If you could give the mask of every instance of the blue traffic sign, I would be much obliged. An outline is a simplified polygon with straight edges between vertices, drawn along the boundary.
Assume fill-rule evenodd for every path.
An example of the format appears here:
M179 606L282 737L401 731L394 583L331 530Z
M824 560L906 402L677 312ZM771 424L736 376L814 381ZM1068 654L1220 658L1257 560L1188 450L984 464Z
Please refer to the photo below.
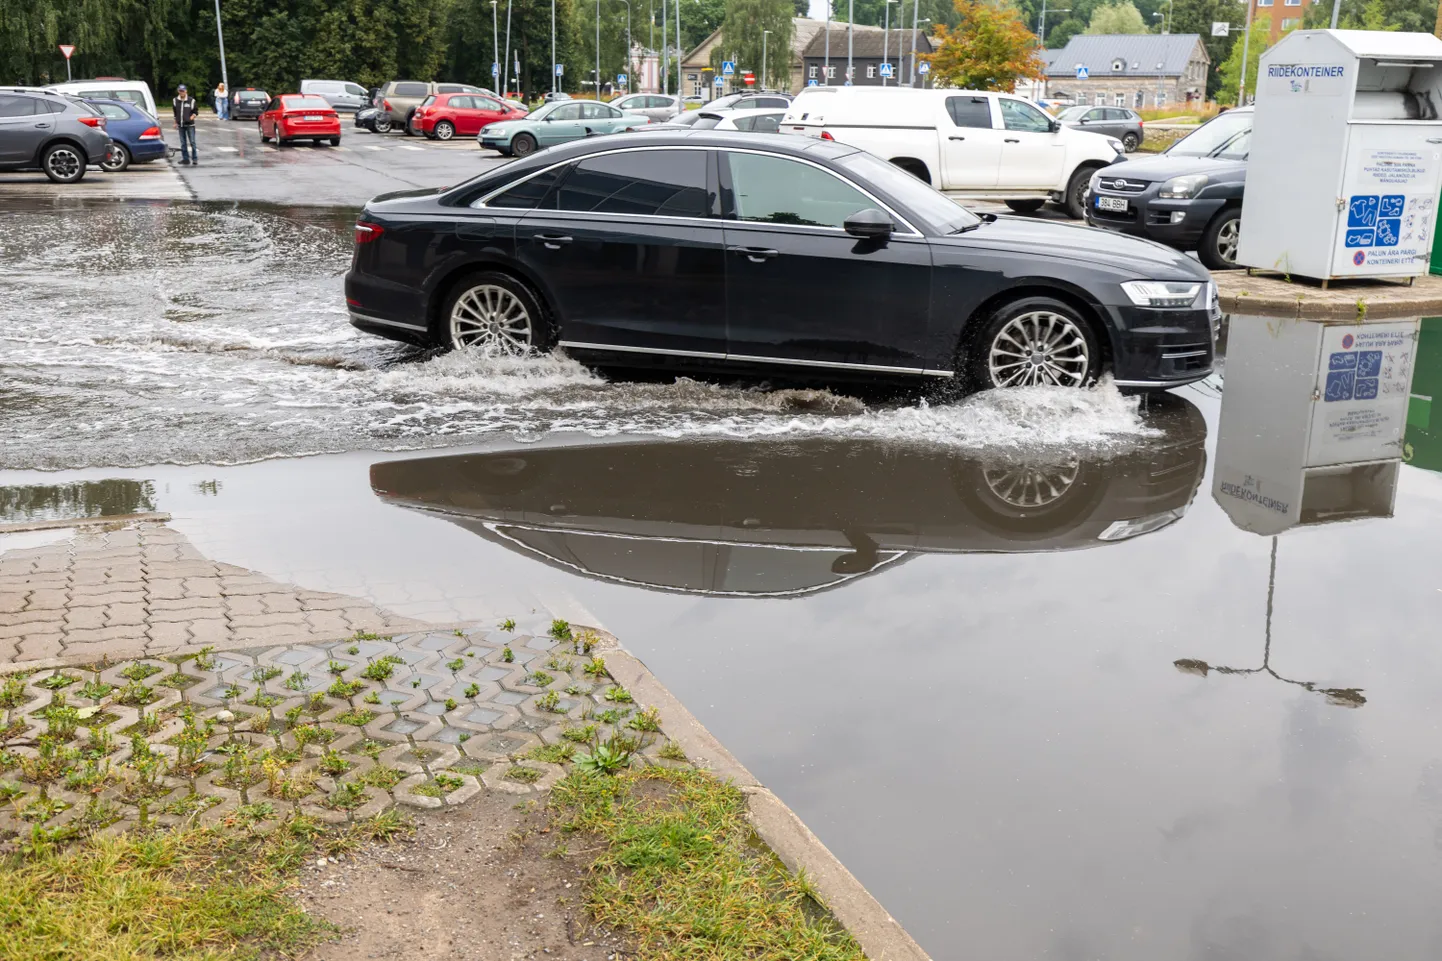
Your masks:
M724 79L720 76L716 76L714 79L714 87L720 88L724 86Z
M893 66L889 63L884 62L880 64L879 76L883 78L889 78L893 77Z
M918 72L924 75L929 74L931 68L929 62L921 62L917 67Z
M815 79L811 79L807 81L807 86L818 86L818 81Z
M735 74L735 61L723 61L722 68L722 76L730 76Z
M493 77L499 77L500 71L499 65L497 62L493 62L491 72Z
M1075 78L1079 80L1085 80L1089 78L1089 69L1083 65L1077 65L1075 69Z
M617 83L620 85L627 85L627 74L622 73L617 75Z
M564 64L560 63L554 64L554 71L556 76L559 77L564 75Z

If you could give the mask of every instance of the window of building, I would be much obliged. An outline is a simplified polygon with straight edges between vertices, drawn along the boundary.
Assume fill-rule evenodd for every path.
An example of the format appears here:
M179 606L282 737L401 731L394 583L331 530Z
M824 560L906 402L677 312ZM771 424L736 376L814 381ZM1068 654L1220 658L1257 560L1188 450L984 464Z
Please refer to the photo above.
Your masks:
M1166 105L1167 101L1167 94L1163 91L1159 91L1156 95L1156 106L1160 107Z
M571 211L666 216L706 217L709 205L706 187L706 152L697 150L650 150L626 152L590 158L574 165L557 192L558 209Z
M1112 72L1117 73L1124 72L1126 67L1126 60L1119 58L1112 62Z
M992 128L989 100L985 97L967 97L953 96L946 99L947 110L956 126L988 129Z
M1298 18L1283 18L1281 22L1281 31L1287 31L1296 27L1300 21Z
M825 67L827 79L834 79L836 75L836 66L830 65Z
M877 75L876 73L877 69L875 65L867 65L867 77L870 79L874 79Z
M1094 96L1094 104L1097 106L1101 106L1105 104L1105 93L1097 92Z
M810 65L808 68L808 78L814 79L818 77L818 71L819 69L817 65Z
M1114 100L1115 106L1120 107L1125 107L1126 103L1126 95L1121 92L1115 93Z
M841 228L848 217L860 210L876 206L873 201L830 173L807 164L779 157L758 154L728 153L727 158L730 169L737 218L741 220L768 223Z
M1273 4L1273 0L1257 0L1257 7L1271 7Z
M1285 6L1298 7L1302 5L1301 0L1284 0Z
M1144 91L1139 90L1135 92L1134 99L1134 109L1139 109L1143 108L1145 101L1145 95Z

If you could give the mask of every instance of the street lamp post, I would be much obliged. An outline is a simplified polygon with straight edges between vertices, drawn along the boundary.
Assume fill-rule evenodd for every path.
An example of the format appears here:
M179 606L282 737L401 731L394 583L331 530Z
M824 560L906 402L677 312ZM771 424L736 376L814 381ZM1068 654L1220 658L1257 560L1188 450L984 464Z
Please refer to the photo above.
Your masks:
M222 74L222 83L229 92L228 77L227 73L220 8L220 0L215 0L217 31ZM67 82L69 78L69 60L67 56Z
M493 11L493 82L504 89L505 84L502 78L502 63L500 55L498 24L498 0L490 0Z
M600 0L596 0L595 49L595 97L598 102L601 98L600 83L600 72L599 68L600 60Z
M829 66L829 52L830 30L832 14L832 7L834 0L826 0L827 6L827 16L825 28L826 33L825 38L825 45L823 69L823 85L829 85L829 79L830 75Z
M911 55L908 73L910 86L915 87L916 67L917 32L919 28L919 0L913 0L913 28L911 42Z
M761 67L761 91L766 90L767 68L767 38L772 31L768 30L763 30L763 57Z
M663 40L661 50L661 94L669 93L669 58L668 54L669 46L669 12L667 0L662 0L662 34Z
M853 70L854 28L854 0L848 0L848 31L846 85L852 84L854 79L852 74Z
M513 0L507 0L508 10L504 68L505 72L509 75L511 68L510 46L511 30L511 17ZM507 93L510 85L508 76L502 90L500 91L503 95Z
M552 93L558 92L558 88L559 78L557 70L556 53L556 15L555 0L551 0L551 40L552 58L551 63L552 85Z
M684 51L682 45L680 0L676 0L675 19L678 62L676 95L678 100L683 96L682 85L682 61L684 57Z
M631 11L629 0L620 0L625 4L627 12L627 50L626 59L627 79L626 88L628 92L633 89L632 77L634 73L633 49L631 35Z
M899 3L901 0L886 0L885 5L885 22L884 31L883 54L882 59L883 63L888 62L889 56L889 7L894 3ZM883 87L887 85L887 77L883 76L881 80Z

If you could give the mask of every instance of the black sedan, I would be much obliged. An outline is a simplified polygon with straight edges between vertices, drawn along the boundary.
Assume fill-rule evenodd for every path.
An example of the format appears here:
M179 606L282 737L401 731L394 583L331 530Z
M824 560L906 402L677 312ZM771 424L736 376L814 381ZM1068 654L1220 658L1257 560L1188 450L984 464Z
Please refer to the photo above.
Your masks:
M1251 108L1239 108L1222 114L1193 131L1159 156L1130 160L1104 168L1092 176L1085 217L1090 224L1162 242L1181 250L1195 250L1202 263L1212 269L1235 268L1253 113Z
M356 252L344 286L353 325L372 333L422 344L518 354L560 346L584 361L613 366L639 365L920 382L956 377L969 387L1041 385L1083 386L1110 370L1121 387L1166 388L1200 379L1212 369L1215 292L1207 273L1183 255L1158 245L1083 227L972 214L898 168L845 144L789 136L692 131L591 138L543 151L454 187L385 194L367 204L356 226Z

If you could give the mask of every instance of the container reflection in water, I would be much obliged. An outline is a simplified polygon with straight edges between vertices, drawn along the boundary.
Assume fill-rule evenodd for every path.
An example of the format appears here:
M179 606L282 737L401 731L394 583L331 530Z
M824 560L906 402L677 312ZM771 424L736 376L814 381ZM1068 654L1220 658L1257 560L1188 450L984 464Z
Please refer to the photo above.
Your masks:
M1170 398L1157 403L1154 419L1166 438L1122 454L1045 452L994 457L942 448L901 446L873 440L811 438L797 441L624 439L578 446L540 445L519 450L376 463L370 471L373 491L392 503L433 513L521 554L591 577L652 589L723 596L791 596L824 590L883 570L919 553L1059 551L1101 547L1160 529L1178 520L1190 505L1205 468L1205 422L1192 405Z

